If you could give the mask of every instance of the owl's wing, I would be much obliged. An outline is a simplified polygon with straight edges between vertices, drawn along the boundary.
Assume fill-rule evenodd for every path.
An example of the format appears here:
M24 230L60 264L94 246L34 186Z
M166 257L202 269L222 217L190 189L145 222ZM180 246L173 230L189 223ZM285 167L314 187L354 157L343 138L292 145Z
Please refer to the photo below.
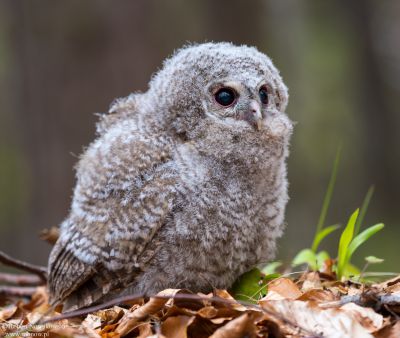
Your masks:
M51 302L55 304L69 299L70 305L86 306L98 299L103 295L134 280L135 276L141 269L139 262L140 257L145 254L146 246L165 222L174 205L177 177L169 157L171 153L170 143L162 137L136 135L128 125L125 130L111 131L93 143L83 156L78 166L77 175L78 181L76 186L70 215L61 227L61 235L50 256L49 263L49 287Z

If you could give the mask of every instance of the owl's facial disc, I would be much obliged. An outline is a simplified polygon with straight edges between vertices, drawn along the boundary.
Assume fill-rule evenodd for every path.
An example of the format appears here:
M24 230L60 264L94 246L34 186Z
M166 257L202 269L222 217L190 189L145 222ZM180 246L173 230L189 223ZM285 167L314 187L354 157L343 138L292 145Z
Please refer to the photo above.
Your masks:
M239 82L230 81L228 82L218 83L211 86L209 91L212 97L211 104L209 111L220 118L233 118L237 120L245 121L253 128L258 131L262 129L264 119L266 115L266 111L269 101L268 87L265 85L258 85L252 88Z
M259 104L256 100L252 99L244 110L240 110L237 115L236 117L237 119L246 121L256 130L261 130L263 117L261 108Z

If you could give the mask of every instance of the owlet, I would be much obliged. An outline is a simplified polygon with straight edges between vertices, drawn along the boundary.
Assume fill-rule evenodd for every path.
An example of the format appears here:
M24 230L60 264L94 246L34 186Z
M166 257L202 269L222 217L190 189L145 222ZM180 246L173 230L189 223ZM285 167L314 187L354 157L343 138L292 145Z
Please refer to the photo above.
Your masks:
M273 258L277 238L282 235L285 209L287 199L286 159L292 124L285 112L288 100L287 89L270 59L253 47L238 46L228 43L206 43L186 46L165 61L161 70L151 79L148 90L144 93L136 93L115 101L107 114L103 114L97 125L97 137L84 152L77 166L76 184L69 216L61 223L60 236L50 255L48 285L52 304L64 303L64 310L71 310L123 294L140 293L149 296L167 288L185 288L197 292L208 292L214 288L229 288L238 276L255 266Z

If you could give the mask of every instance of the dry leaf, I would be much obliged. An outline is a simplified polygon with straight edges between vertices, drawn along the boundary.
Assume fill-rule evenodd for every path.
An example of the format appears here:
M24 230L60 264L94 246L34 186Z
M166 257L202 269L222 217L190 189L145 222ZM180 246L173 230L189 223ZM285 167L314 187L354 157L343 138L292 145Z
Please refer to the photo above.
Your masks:
M339 308L352 315L354 319L358 321L361 325L371 333L380 329L383 325L383 316L375 312L373 309L369 308L362 307L353 303L347 303Z
M115 328L119 325L117 324L112 324L110 325L106 325L100 332L101 337L105 338L110 337L116 336L120 337L120 334L116 333L115 330Z
M320 303L331 302L336 300L337 299L333 293L329 290L315 289L311 289L299 297L298 300L307 301L312 301Z
M216 296L227 300L232 302L226 304L222 304L217 302L215 302L215 306L218 307L231 307L236 310L239 311L245 311L248 309L247 308L239 303L225 290L219 289L217 289L214 291Z
M335 260L331 259L326 259L328 260L325 260L319 270L321 274L325 275L328 278L335 278L335 274L333 271L333 267L335 263Z
M84 320L83 319L82 326L88 328L95 330L100 328L101 326L101 317L98 316L93 314L89 314Z
M180 315L182 316L171 317L167 318L162 324L161 327L161 331L164 336L168 338L187 338L187 330L188 326L192 323L195 318L194 316L192 317L186 316Z
M298 334L299 327L305 334L312 335L322 335L327 338L341 338L345 337L360 338L369 338L373 336L356 321L353 317L338 309L332 309L322 310L314 302L306 302L295 300L287 300L273 301L261 300L259 303L265 308L278 314L283 318L289 319L296 327L291 326L282 321L281 327L289 334Z
M41 239L51 244L52 245L54 245L58 239L59 238L60 230L58 227L54 227L54 226L49 229L43 229L40 233L40 235L39 235Z
M386 292L395 293L400 293L400 277L397 282L393 284L389 284L387 288L385 290Z
M256 337L256 328L252 316L246 313L231 321L222 327L216 330L209 338L229 338Z
M211 319L212 318L216 317L218 313L218 310L215 308L211 306L208 306L204 307L197 312L197 314L203 318Z
M400 337L400 322L399 320L393 325L389 325L384 327L378 331L379 332L374 333L374 337L379 338L396 338Z
M19 309L23 312L31 312L33 311L42 314L46 313L50 308L50 306L48 303L48 295L47 290L45 286L40 286L36 288L36 292L32 295L31 299L28 303L24 303L20 302L18 305Z
M191 293L185 290L165 290L159 294L167 298L152 297L146 304L143 300L134 302L129 311L117 306L88 314L85 319L79 317L62 320L42 326L37 325L30 327L31 336L46 335L50 338L62 337L77 338L117 338L126 335L143 338L148 337L160 338L209 337L280 337L289 336L294 337L324 335L324 337L372 337L371 333L376 337L400 337L400 324L393 324L397 318L394 312L398 311L396 304L400 290L400 277L372 286L357 283L320 280L322 274L308 273L295 282L287 278L281 278L269 283L269 294L258 302L266 311L238 303L226 290L215 290L213 294L203 295L174 298L177 294ZM46 287L39 287L29 301L4 298L4 305L11 301L16 304L0 309L0 336L10 333L16 335L26 325L36 321L48 312L50 317L58 316L59 309L50 311ZM361 292L373 300L391 297L395 300L389 311L385 312L385 317L375 312L373 308L363 307L351 303L341 306L342 296L357 298ZM158 327L153 327L154 323L159 323L161 332L154 334ZM306 292L302 292L297 285L301 285ZM333 302L336 307L332 308Z
M179 307L175 305L171 305L163 315L162 319L166 319L166 318L180 315L193 316L197 315L197 311L192 310L185 308Z
M5 321L13 316L16 312L18 308L16 305L11 304L11 305L8 306L0 310L0 323L4 321Z
M151 297L147 303L131 312L126 313L121 319L116 331L122 337L132 331L137 325L139 323L148 318L148 316L152 315L156 313L162 309L169 299L165 298L157 298ZM173 296L181 290L178 289L167 289L157 294L163 296L169 295Z
M101 338L101 336L95 331L89 328L78 327L68 326L62 327L55 327L50 330L49 334L55 334L50 336L57 337L80 338ZM38 334L34 335L40 337L40 335Z
M296 299L302 295L302 293L296 284L291 280L287 278L279 278L272 281L268 286L268 292L266 296L260 300L271 300L292 299Z
M138 327L139 333L138 338L145 338L153 335L152 331L151 324L147 322L143 324Z
M354 286L355 285L350 285L352 286L348 287L347 291L347 295L350 296L360 295L362 292L363 294L363 290L359 288Z
M125 309L118 306L114 306L113 308L101 310L94 313L93 314L101 318L101 322L102 326L114 324L115 323L122 318L124 314L128 313L129 311ZM134 305L131 309L135 308ZM139 307L138 305L135 307Z
M190 310L196 311L200 309L205 306L205 301L201 299L193 299L175 298L171 298L167 304L168 306L172 306L174 305L178 307L183 308ZM190 290L184 289L173 289L174 295L179 295L177 294L196 296Z
M214 291L215 295L216 296L221 298L230 300L235 301L235 300L230 294L228 291L221 289L217 289Z
M302 292L306 292L310 290L319 289L323 288L322 287L321 281L318 272L310 272L304 275L303 276L304 280L302 284L301 290Z
M378 290L379 291L384 291L388 290L392 292L399 291L400 291L400 276L398 276L396 277L391 279L384 282L372 285L372 287Z

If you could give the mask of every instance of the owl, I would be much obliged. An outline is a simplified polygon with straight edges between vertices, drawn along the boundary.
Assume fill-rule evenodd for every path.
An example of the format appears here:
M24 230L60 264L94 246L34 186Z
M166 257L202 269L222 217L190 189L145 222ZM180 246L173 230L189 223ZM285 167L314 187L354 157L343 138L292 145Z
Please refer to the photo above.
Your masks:
M286 170L286 161L292 124L285 112L288 101L288 92L277 70L269 58L254 47L238 46L228 43L206 43L185 46L164 62L163 67L152 77L147 92L133 94L115 101L97 124L97 137L82 154L76 169L76 184L69 214L60 227L60 236L49 257L48 284L51 304L64 304L63 310L72 310L122 295L135 293L151 295L167 288L183 288L198 292L208 292L214 288L229 288L238 276L252 268L273 258L277 240L283 233L285 207L288 200Z

